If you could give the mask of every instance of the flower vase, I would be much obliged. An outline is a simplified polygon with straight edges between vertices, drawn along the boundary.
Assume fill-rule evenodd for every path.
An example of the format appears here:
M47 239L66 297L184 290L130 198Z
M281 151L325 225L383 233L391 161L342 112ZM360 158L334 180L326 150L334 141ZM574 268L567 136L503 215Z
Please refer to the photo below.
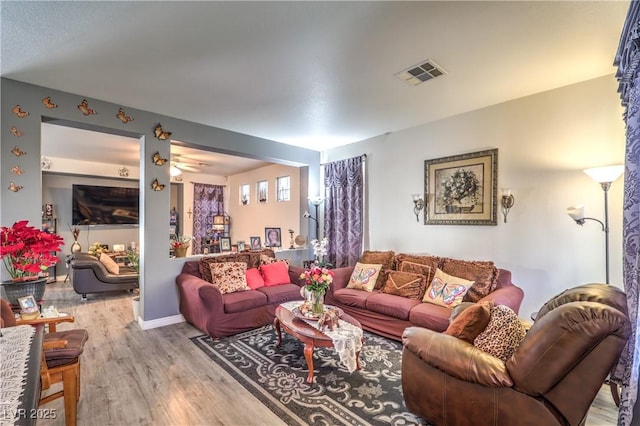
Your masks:
M188 247L176 247L175 249L174 247L175 256L178 257L185 257Z
M71 253L77 253L81 252L82 249L80 243L76 240L75 239L71 247Z
M36 302L40 302L43 298L48 278L46 277L42 277L34 280L22 281L6 281L1 283L3 296L12 306L19 306L19 298L33 295Z
M318 291L311 291L312 312L314 316L319 316L323 314L324 310L324 292Z

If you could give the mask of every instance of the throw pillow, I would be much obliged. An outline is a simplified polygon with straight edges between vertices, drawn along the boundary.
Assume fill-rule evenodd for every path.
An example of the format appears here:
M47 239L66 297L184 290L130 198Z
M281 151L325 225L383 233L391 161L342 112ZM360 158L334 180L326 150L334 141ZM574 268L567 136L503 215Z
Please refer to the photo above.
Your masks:
M511 308L503 305L497 305L491 308L490 320L484 331L475 338L473 343L477 348L494 356L505 362L511 357L526 335L526 330L522 322Z
M442 270L437 269L434 277L429 287L426 292L422 301L438 305L452 308L461 303L464 296L473 283L472 281L446 274Z
M111 274L119 274L119 266L111 257L104 253L101 253L99 259L99 260Z
M260 256L260 265L266 265L277 262L284 262L287 266L287 268L290 264L290 263L289 259L279 259L262 254Z
M399 271L390 271L385 285L382 289L382 293L392 294L420 301L424 295L426 284L425 276L421 274L417 274Z
M372 292L375 286L383 265L379 264L366 264L358 262L355 266L351 276L347 285L347 288L367 291Z
M385 286L388 272L394 269L394 251L373 251L365 250L362 255L359 262L365 264L381 264L382 266L381 272L376 280L375 289L380 289Z
M289 284L290 280L287 263L283 262L276 262L269 264L260 266L260 271L264 280L264 286L271 286L283 284Z
M492 261L469 261L445 258L443 262L442 270L448 274L475 281L465 297L466 301L477 302L494 290L497 283L498 271Z
M467 307L454 317L454 313L452 312L453 319L444 333L450 335L454 336L473 344L475 339L487 326L491 317L491 309L493 306L493 301L484 301L486 302L474 303ZM462 304L453 309L455 310L462 306Z
M425 282L430 283L433 279L437 265L428 265L405 260L399 264L398 270L401 271L410 273L421 274L425 276Z
M264 280L258 268L251 268L246 270L246 275L247 285L254 290L261 287L265 286Z
M231 254L221 255L202 257L198 262L199 269L202 279L207 281L213 283L213 280L211 274L210 264L214 263L233 262L243 262L248 265L249 261L249 255L244 253L235 253Z
M219 263L210 263L210 270L212 278L212 284L214 285L224 294L240 291L251 290L247 285L246 276L246 263L242 262L219 262Z

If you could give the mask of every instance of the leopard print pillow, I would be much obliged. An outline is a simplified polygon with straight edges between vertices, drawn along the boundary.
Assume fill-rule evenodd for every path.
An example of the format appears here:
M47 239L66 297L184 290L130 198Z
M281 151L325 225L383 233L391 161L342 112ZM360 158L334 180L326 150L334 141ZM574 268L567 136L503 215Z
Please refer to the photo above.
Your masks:
M224 262L220 263L211 263L210 267L212 279L212 284L220 290L222 294L232 293L233 292L251 290L247 285L246 276L247 265L243 262Z
M524 338L526 333L525 327L514 311L509 307L502 305L495 305L491 310L491 314L489 322L485 329L477 336L473 342L475 347L500 359L505 363L511 357Z

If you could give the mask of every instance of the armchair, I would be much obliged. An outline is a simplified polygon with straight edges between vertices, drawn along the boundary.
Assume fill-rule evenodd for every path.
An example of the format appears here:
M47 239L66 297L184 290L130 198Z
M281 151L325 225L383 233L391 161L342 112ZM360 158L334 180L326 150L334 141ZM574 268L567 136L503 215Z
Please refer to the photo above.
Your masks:
M123 268L119 274L112 274L106 268L95 256L84 253L77 253L72 255L69 265L69 275L73 288L76 293L81 294L83 299L86 299L88 293L95 293L125 290L132 290L138 288L139 282L139 275L131 268Z
M78 329L56 332L56 324L63 322L73 322L74 318L70 316L58 318L41 318L30 320L15 319L10 303L0 298L0 311L2 327L10 327L18 325L28 325L41 326L48 325L49 331L44 337L41 369L40 373L42 390L48 390L52 384L62 383L62 390L40 398L39 405L45 404L55 399L63 397L64 401L65 420L66 426L76 426L77 406L80 395L80 356L84 350L84 345L88 338L88 332L83 329Z
M539 311L535 321L518 348L506 363L453 336L417 327L406 328L403 336L402 383L407 409L435 425L580 425L584 423L589 408L627 341L631 331L624 292L613 286L602 284L587 284L567 290L548 301Z

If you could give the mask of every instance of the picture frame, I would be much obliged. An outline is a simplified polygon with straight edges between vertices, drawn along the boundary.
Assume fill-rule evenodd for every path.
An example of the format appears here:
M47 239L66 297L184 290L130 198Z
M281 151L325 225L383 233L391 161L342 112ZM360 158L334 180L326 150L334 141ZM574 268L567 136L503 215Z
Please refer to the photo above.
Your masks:
M231 247L231 252L236 253L239 251L238 246L237 244L233 244Z
M231 239L228 237L221 237L220 240L220 247L222 252L226 252L231 251Z
M428 225L497 225L497 193L498 149L491 149L471 153L433 159L425 160L424 165L425 219L424 223Z
M32 312L37 309L37 303L33 295L18 298L19 305L22 311L28 312Z
M237 244L238 252L241 252L245 250L246 246L244 241L238 241Z
M224 225L225 223L225 216L221 215L214 215L213 218L213 224L216 225Z
M54 217L54 208L53 204L45 204L45 208L44 210L45 214L45 218L49 218L49 219Z
M281 247L282 243L281 234L281 228L269 227L265 227L265 247L275 248L277 247Z
M253 250L260 250L262 249L261 238L262 237L256 236L251 236L250 239L250 249Z

